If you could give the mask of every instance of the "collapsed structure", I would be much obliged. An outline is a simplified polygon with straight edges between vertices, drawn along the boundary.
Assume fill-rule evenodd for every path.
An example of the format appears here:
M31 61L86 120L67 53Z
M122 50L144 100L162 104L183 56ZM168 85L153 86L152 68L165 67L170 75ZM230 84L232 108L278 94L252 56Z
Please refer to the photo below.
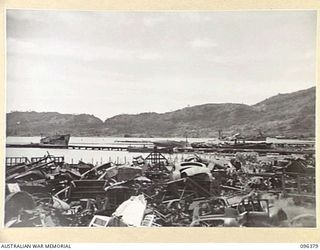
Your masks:
M63 157L56 157L49 154L43 157L28 158L16 157L6 158L6 184L5 223L6 227L54 227L58 226L71 227L149 227L172 226L239 227L315 227L315 155L283 156L260 156L256 153L212 154L210 158L194 154L180 162L171 162L156 149L145 158L136 156L131 164L119 165L110 162L97 166L81 162L77 164L66 164Z

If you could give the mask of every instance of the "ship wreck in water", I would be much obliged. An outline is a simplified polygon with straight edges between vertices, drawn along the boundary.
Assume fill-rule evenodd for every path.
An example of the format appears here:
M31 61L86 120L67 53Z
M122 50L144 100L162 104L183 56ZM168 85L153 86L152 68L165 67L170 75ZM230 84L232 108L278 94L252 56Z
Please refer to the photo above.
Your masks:
M40 144L51 145L55 145L68 146L70 138L70 134L58 135L59 134L55 135L44 137L40 139Z

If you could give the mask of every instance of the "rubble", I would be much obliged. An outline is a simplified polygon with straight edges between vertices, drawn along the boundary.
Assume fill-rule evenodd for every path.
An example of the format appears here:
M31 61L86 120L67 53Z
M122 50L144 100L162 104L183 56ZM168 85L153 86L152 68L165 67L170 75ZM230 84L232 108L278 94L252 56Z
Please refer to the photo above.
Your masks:
M117 165L110 162L96 166L82 162L75 164L64 163L63 158L50 155L20 160L18 164L12 164L11 160L5 161L11 163L6 166L6 188L5 221L6 227L49 227L53 226L84 227L108 227L113 226L146 227L187 227L200 227L315 227L315 156L306 155L299 158L284 156L271 157L258 155L257 153L213 154L209 158L204 155L192 155L179 162L171 162L155 149L145 159L141 156L134 158L132 164Z

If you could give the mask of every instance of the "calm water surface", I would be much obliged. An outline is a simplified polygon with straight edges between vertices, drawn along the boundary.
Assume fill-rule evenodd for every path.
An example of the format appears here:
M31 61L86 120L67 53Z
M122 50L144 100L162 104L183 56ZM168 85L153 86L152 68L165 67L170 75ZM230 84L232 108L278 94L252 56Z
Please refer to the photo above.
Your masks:
M37 157L46 155L48 150L51 155L58 156L65 156L65 162L72 163L76 163L81 160L82 161L97 164L110 161L122 163L131 162L134 157L141 155L145 157L149 154L147 153L134 153L123 151L106 151L84 150L62 149L52 149L30 148L6 148L6 157ZM147 141L170 140L185 141L185 138L131 138L109 137L71 137L69 144L80 145L98 145L103 146L112 145L133 146L138 144L123 142L118 141L141 141L140 146L148 146L153 145ZM41 137L6 137L6 143L11 144L18 144L39 143ZM209 139L203 138L189 138L188 142L197 142L206 141ZM169 158L175 158L179 159L187 156L182 154L176 154L174 155L165 155Z
M123 151L106 151L84 150L62 149L51 149L29 148L6 148L6 157L38 157L46 155L48 150L51 155L58 156L65 156L65 162L72 163L76 163L81 160L81 161L97 164L111 161L120 163L131 162L134 157L141 155L145 157L149 153L134 153ZM112 137L71 137L69 144L80 145L112 145L133 146L138 144L118 141L137 141L141 142L139 145L151 146L149 142L163 140L168 140L185 141L187 138L134 138ZM6 137L6 143L11 144L17 144L40 143L40 137ZM219 142L219 139L209 138L188 138L188 142L203 142L207 141L214 142L214 141ZM267 138L267 142L284 142L288 143L303 142L305 141L291 140L283 140ZM173 155L164 155L169 159L182 159L189 154L175 154Z

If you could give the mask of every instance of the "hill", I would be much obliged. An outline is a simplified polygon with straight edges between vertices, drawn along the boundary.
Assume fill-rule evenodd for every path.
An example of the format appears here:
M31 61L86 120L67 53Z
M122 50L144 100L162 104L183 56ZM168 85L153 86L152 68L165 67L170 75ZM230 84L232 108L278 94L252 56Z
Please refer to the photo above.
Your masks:
M7 114L7 118L6 123L7 129L6 131L8 136L40 136L41 134L45 135L56 134L56 133L61 134L69 133L74 136L92 136L99 135L100 130L103 126L103 121L96 117L92 115L82 114L78 115L66 114L62 114L55 112L20 112L12 112Z
M270 136L282 135L287 136L303 136L307 137L315 135L315 87L287 94L279 94L254 105L234 104L230 103L222 104L207 104L184 108L176 111L161 114L155 113L145 113L134 115L119 115L106 120L105 126L109 133L119 135L126 134L151 136L178 137L187 135L190 137L210 137L217 136L217 132L221 129L226 134L230 135L239 132L244 135L250 136L257 135L259 130Z
M315 135L315 87L287 94L278 94L254 105L236 104L231 103L219 104L207 104L184 108L176 111L164 113L144 113L133 115L118 115L108 119L103 122L99 119L91 115L82 114L80 115L68 115L56 113L14 112L7 114L7 135L34 135L54 133L70 133L74 136L123 136L158 137L183 137L187 135L190 137L212 137L217 136L218 130L223 130L224 134L230 135L239 132L243 135L248 136L257 134L259 130L270 136L282 135L287 136L295 136L310 137Z

